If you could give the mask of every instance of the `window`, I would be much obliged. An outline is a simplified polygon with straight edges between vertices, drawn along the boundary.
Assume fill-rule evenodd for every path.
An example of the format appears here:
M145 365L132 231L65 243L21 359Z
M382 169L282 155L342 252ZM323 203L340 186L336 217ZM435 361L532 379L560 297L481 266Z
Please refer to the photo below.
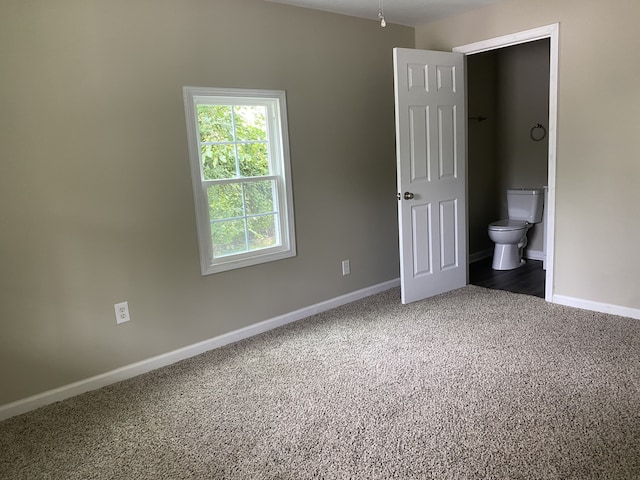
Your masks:
M294 229L286 114L285 91L208 88L184 87L184 97L202 274L204 275L294 256L295 252Z

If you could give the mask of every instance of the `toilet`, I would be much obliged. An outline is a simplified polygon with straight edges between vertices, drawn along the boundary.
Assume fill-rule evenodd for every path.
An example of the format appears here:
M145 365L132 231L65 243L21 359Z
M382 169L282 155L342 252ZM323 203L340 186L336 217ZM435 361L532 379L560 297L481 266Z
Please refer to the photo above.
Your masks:
M515 189L507 191L508 219L491 223L488 228L488 235L495 244L492 266L493 270L511 270L521 266L526 262L523 258L523 250L527 243L527 232L533 225L542 221L543 214L544 194L544 189Z

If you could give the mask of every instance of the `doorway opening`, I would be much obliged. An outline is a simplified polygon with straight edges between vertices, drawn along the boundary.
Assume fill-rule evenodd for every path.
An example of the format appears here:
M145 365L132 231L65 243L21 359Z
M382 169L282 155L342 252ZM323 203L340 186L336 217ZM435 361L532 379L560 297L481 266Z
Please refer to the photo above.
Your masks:
M538 296L552 302L553 290L557 102L558 24L538 28L455 48L453 52L465 53L467 62L468 136L467 178L468 220L469 283ZM506 271L495 271L490 268L494 242L488 239L487 230L489 223L506 218L506 190L510 188L547 188L545 203L545 220L528 232L529 247L526 251L527 262L523 267ZM534 134L544 132L544 138Z

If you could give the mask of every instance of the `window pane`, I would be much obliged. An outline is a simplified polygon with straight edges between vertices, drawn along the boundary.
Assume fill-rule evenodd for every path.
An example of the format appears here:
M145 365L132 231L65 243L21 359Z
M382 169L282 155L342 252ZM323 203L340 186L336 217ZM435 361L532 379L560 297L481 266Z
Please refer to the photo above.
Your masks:
M213 249L213 255L215 259L223 256L246 252L247 250L245 231L245 222L241 218L240 220L222 221L211 223L211 229Z
M288 132L282 128L286 123L286 100L284 91L193 87L183 87L191 167L197 215L198 239L202 271L205 275L290 257L296 254L289 175Z
M226 179L236 177L236 168L235 149L233 145L225 144L221 145L201 145L201 155L203 170L203 177L205 180Z
M197 111L200 139L201 142L220 142L233 141L232 110L232 106L216 105L198 105Z
M226 184L209 186L207 189L210 220L217 220L226 219L243 216L243 201L241 184Z
M237 141L263 141L267 139L266 122L266 107L262 106L236 106L234 110L235 114L236 138Z
M246 177L252 177L269 175L268 149L266 143L251 143L249 144L238 144L238 150L240 175Z
M278 245L276 231L276 215L268 215L264 216L247 218L249 243L249 247L250 251L271 247Z
M275 209L274 204L275 181L267 180L269 181L251 182L245 183L245 195L246 211L247 215L252 215L268 213L273 213Z

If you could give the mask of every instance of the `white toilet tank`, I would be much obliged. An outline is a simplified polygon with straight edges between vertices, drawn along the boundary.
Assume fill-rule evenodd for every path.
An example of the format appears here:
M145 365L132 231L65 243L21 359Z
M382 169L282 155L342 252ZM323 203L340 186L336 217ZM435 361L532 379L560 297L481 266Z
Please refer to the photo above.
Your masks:
M522 220L531 223L541 223L543 214L544 194L544 189L514 189L507 191L508 215L510 220Z

